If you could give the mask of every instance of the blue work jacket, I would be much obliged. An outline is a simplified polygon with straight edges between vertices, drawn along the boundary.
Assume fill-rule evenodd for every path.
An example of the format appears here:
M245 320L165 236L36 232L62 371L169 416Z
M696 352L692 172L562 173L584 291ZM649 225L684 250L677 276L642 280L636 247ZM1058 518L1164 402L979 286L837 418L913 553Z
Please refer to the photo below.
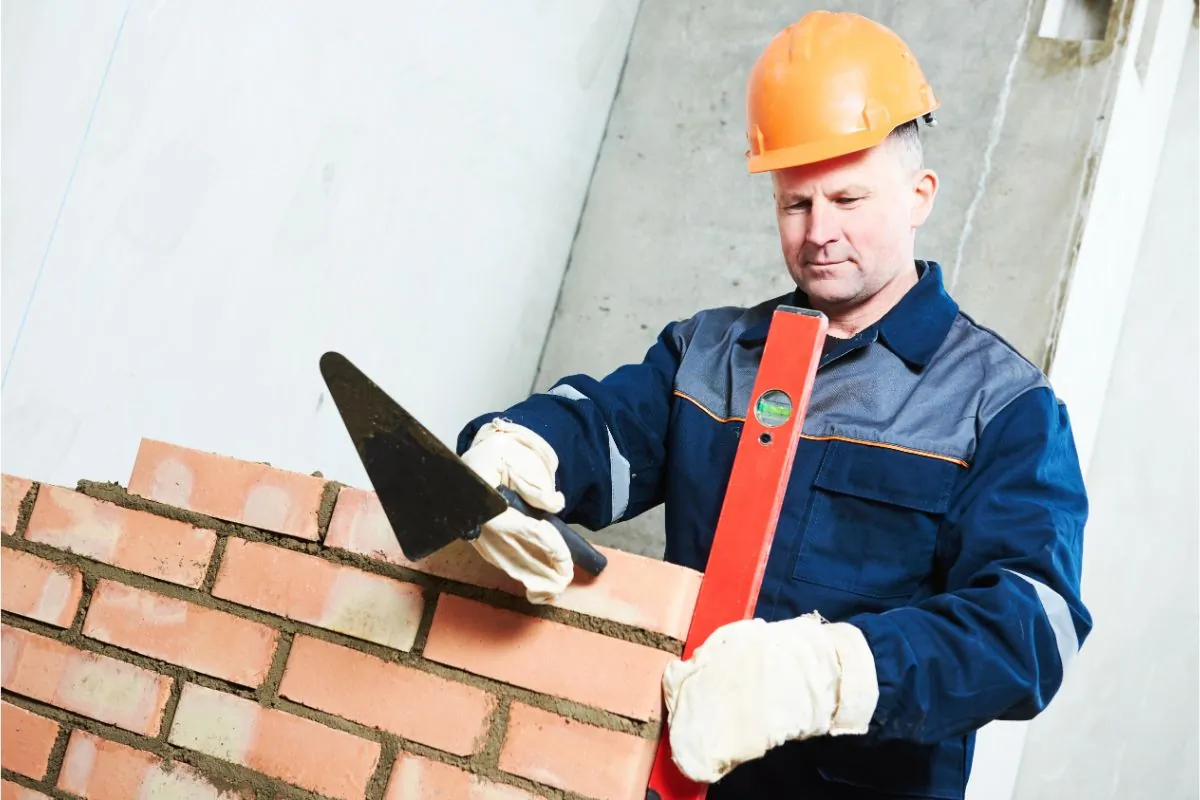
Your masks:
M1093 622L1080 597L1081 556L1087 501L1068 416L1041 371L997 336L965 315L945 290L936 262L917 262L918 281L883 319L848 340L829 339L819 365L755 614L771 622L817 610L828 620L849 622L862 630L875 658L880 697L868 734L788 742L710 786L708 798L963 798L971 766L975 730L991 721L1031 719L1049 703ZM798 290L751 308L719 307L667 325L640 363L624 365L602 379L576 374L506 410L482 415L464 427L457 446L462 453L481 426L498 415L528 427L547 439L559 457L558 484L566 499L564 519L597 530L665 503L666 560L704 571L773 310L779 305L809 306Z

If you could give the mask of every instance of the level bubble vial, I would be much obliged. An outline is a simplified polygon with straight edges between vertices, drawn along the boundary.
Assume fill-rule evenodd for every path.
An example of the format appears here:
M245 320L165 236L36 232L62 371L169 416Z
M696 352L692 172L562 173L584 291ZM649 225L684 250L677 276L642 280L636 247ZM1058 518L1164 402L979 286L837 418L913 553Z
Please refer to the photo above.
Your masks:
M793 404L791 398L784 392L780 390L769 390L761 395L755 405L755 417L763 425L769 427L777 427L784 424L793 414Z

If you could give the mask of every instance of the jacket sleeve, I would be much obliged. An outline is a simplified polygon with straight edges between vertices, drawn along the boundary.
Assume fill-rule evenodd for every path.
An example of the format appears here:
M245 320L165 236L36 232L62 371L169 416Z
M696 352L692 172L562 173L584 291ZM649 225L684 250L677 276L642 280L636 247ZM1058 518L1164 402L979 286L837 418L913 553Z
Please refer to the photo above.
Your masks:
M661 502L666 438L673 397L674 381L685 344L675 322L666 326L640 363L623 365L599 381L586 375L573 375L562 379L548 391L535 395L503 411L484 414L471 421L460 433L456 449L460 455L469 447L479 428L498 416L532 429L546 440L558 455L557 486L567 500L560 517L596 530L640 514Z
M1093 626L1081 597L1081 559L1087 499L1066 409L1047 387L1026 391L993 418L981 434L974 462L947 514L940 558L946 578L945 590L915 605L847 619L862 630L875 657L880 694L868 737L931 743L978 729L992 720L1029 720L1045 708L1061 686L1066 668Z

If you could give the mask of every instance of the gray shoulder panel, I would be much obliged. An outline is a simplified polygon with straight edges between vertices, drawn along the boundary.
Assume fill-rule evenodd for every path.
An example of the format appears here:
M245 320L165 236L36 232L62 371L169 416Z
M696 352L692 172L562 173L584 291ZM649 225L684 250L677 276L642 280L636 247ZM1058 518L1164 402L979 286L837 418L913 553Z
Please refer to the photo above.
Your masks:
M749 328L768 316L783 298L777 298L752 307L726 306L706 309L678 322L674 330L675 340L683 350L694 342L701 347L711 347L722 341L733 342Z
M1028 360L995 332L977 323L961 311L930 367L942 360L938 367L954 367L953 373L947 378L959 385L975 387L978 403L975 412L980 433L995 416L1020 395L1032 389L1050 387L1048 379L1038 367Z
M997 336L960 313L931 361L923 370L914 370L879 341L819 371L804 431L805 435L844 438L901 447L970 464L981 432L995 415L1021 393L1048 384L1040 371Z
M739 418L745 414L761 355L761 347L750 350L737 346L738 339L750 328L768 318L776 307L791 294L750 307L720 307L702 311L677 325L674 334L683 356L676 377L675 390L700 406L711 415L720 419Z
M894 446L970 464L981 431L1006 406L1027 390L1050 386L1042 372L994 333L960 313L929 365L923 370L913 369L878 340L819 368L803 430L805 437L836 438ZM676 379L676 391L718 420L744 419L762 353L762 342L738 344L738 338L750 327L766 318L782 300L778 298L751 308L721 308L704 311L676 326L675 332L683 357Z

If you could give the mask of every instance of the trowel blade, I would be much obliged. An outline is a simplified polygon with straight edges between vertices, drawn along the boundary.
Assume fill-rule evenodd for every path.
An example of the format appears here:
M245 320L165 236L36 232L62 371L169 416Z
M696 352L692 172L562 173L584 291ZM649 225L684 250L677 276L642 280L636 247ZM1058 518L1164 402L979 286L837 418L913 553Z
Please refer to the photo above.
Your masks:
M462 460L346 358L337 352L327 352L320 358L320 368L326 384L405 557L416 562L460 538L467 538L478 526L502 513L509 506L503 497L476 474Z

